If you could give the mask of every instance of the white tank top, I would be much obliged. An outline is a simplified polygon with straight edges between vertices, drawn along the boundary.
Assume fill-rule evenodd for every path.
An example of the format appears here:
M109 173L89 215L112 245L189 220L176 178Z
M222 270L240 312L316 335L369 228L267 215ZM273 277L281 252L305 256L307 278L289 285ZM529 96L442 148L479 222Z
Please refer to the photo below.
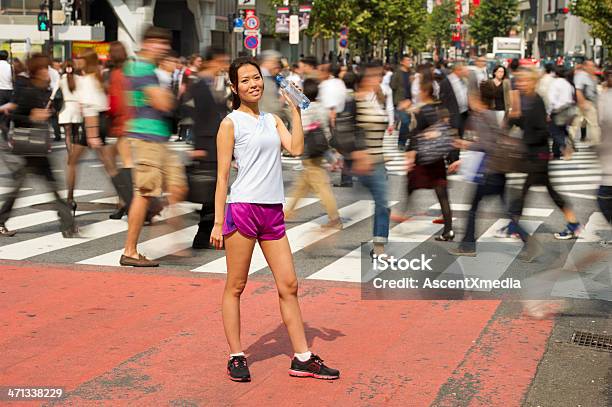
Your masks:
M281 141L276 126L276 122L273 114L260 112L259 119L238 110L234 110L227 116L233 121L235 142L233 152L238 168L238 174L230 189L229 203L252 203L269 204L284 203L284 194L281 158Z

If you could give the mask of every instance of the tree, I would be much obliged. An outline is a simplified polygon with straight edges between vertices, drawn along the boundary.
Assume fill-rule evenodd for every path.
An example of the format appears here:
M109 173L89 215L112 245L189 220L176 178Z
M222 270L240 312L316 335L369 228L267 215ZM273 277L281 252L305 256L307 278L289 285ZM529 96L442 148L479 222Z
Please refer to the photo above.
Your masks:
M476 43L480 45L487 45L490 52L491 50L494 37L506 37L515 23L514 20L518 13L518 0L488 0L481 2L479 7L475 11L473 15L469 20L470 25L469 30L471 37L475 39Z
M591 26L591 35L595 38L601 39L603 46L609 49L612 47L612 0L574 0L571 6L571 13L579 17L587 24Z
M450 0L445 0L441 5L434 7L432 13L428 15L426 26L426 34L434 43L437 48L446 47L450 45L453 31L451 28L451 24L455 23L455 2Z

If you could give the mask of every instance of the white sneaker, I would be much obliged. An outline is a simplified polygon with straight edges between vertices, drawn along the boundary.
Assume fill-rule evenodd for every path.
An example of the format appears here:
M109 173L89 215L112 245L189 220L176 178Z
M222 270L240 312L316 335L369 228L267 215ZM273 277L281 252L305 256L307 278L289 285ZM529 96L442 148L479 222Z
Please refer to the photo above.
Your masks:
M510 227L506 226L499 229L495 232L494 237L499 238L519 239L520 239L520 235L517 233L509 233L508 229Z

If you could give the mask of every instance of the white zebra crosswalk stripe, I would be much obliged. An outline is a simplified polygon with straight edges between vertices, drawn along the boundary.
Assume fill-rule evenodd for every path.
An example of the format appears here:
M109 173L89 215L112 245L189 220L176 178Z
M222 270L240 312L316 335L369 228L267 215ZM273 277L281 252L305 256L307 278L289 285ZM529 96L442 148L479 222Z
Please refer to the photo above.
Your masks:
M16 199L13 209L17 209L45 203L52 202L55 200L54 194L49 192L49 193L38 194L25 197L21 197ZM74 196L75 198L102 192L98 190L74 190ZM67 190L63 190L59 191L59 195L64 199L67 195ZM4 203L4 201L0 201L0 204Z
M583 170L549 170L549 176L553 177L570 176L593 175L598 175L602 174L602 169L585 169ZM510 179L517 178L525 178L527 175L523 173L509 173L505 176Z
M83 237L81 238L63 238L61 233L56 233L3 246L0 247L0 259L22 260L32 257L75 246L80 244L127 231L127 222L123 222L114 220L106 220L82 227L80 231ZM169 217L181 216L194 211L195 208L186 205L176 207Z
M291 248L292 254L316 242L331 236L341 231L334 229L322 230L321 226L329 220L326 215L287 230L287 235ZM372 201L361 200L339 209L341 218L349 220L344 222L344 227L347 228L372 216L374 212L374 206ZM196 272L227 273L225 256L192 270ZM249 271L249 275L268 266L260 247L256 244L252 257ZM393 205L398 202L390 202L389 205Z
M601 182L601 176L579 176L577 177L551 177L550 179L552 184L561 183L585 182ZM509 185L521 185L524 183L524 179L520 179L510 179L505 182Z
M491 226L487 230L477 241L481 245L477 245L477 257L459 257L442 273L435 279L440 280L453 280L466 278L478 278L491 281L496 280L503 276L523 248L523 242L512 239L496 238L494 236L497 230L507 225L509 221L508 219L499 219ZM533 234L542 223L541 221L521 221L521 224L529 234ZM491 291L487 288L478 289L478 288L473 291Z
M611 254L610 249L606 247L598 247L592 244L609 238L612 233L610 226L604 217L599 211L591 215L580 236L567 256L563 271L551 271L551 276L548 280L555 281L551 295L555 297L586 298L612 301L612 270L610 258ZM575 263L582 262L586 258L601 253L601 258L591 262L577 271Z
M172 232L150 240L143 242L138 245L138 252L151 259L157 259L171 255L192 246L193 239L197 232L199 226L195 225L176 231ZM77 262L83 264L111 266L119 265L119 260L123 252L123 248L105 254ZM296 210L312 204L319 201L314 198L306 198L300 200L296 207Z
M11 187L0 187L0 194L5 194L9 193L13 191L13 188ZM21 188L20 190L21 192L30 190L33 188Z
M400 242L405 244L399 245L392 245L395 250L401 247L401 253L386 253L397 258L401 258L414 249L421 243L427 240L442 229L443 226L431 223L433 218L419 219L415 218L415 220L408 221L394 227L390 230L389 237L389 242ZM375 277L375 272L371 272L362 277L361 264L362 247L359 247L320 270L307 277L308 279L349 282L363 282L368 281Z
M30 214L11 217L7 222L7 228L10 230L18 230L27 228L59 220L57 213L57 211L50 211L43 211ZM77 211L76 216L82 215L90 213L89 211Z
M524 208L522 214L523 216L542 217L549 217L553 213L554 209L542 208ZM451 204L451 211L469 211L472 205L469 204ZM430 210L440 210L440 204L438 203L429 207Z

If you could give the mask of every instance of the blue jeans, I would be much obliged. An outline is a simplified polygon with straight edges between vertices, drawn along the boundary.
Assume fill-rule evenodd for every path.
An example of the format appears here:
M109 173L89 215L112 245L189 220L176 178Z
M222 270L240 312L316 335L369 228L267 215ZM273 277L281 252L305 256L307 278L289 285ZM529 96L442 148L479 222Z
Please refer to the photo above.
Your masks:
M398 146L405 146L408 138L409 132L409 128L411 117L406 111L402 110L396 110L396 116L400 123L399 131Z
M599 189L597 198L600 209L602 213L608 222L612 224L612 186L601 185Z
M389 232L389 222L390 210L388 206L387 195L387 184L386 171L384 163L379 163L374 165L372 172L367 175L360 175L359 180L369 191L373 198L375 203L375 208L373 234L373 242L378 243L387 243Z
M477 185L476 191L472 200L471 208L468 214L468 218L465 235L460 245L461 248L475 250L476 245L475 230L476 216L480 202L485 196L498 195L505 204L504 198L506 178L504 174L486 174L484 177L483 182Z
M550 123L549 128L552 136L553 142L552 149L554 158L559 158L566 146L566 140L568 136L567 127L565 126L558 126L554 123Z

